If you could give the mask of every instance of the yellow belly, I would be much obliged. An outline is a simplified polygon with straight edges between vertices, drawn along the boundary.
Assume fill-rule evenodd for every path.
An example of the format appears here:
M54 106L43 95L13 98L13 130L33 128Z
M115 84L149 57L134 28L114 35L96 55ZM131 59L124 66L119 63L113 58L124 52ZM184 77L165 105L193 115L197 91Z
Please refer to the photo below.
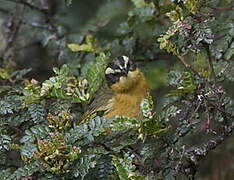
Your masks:
M115 94L113 98L112 100L111 98L111 108L104 115L105 118L111 118L118 115L120 116L124 116L132 118L142 119L140 105L143 98L147 97L148 92L148 87L145 79L143 74L138 70L136 70L127 77L123 79L111 86L111 88Z
M119 116L124 116L132 118L137 118L138 120L141 116L140 104L142 99L142 97L129 95L130 94L118 94L113 100L113 104L111 109L108 113L103 116L106 118L111 118L118 115Z

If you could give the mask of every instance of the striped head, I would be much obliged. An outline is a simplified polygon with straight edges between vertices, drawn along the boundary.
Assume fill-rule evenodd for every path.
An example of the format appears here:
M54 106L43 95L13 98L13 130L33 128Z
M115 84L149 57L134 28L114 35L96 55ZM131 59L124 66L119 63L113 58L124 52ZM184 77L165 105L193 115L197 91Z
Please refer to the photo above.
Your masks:
M121 77L126 77L130 74L129 73L133 72L137 69L135 63L132 61L126 56L120 56L113 60L113 62L109 63L105 71L105 76L107 84L110 86L120 81Z

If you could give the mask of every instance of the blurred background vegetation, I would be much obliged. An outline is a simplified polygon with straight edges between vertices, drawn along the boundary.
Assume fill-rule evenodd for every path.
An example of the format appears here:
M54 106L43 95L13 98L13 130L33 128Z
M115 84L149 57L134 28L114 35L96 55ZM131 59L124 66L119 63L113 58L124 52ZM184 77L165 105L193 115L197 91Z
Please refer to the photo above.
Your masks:
M161 113L164 106L168 101L168 97L177 97L177 104L180 108L185 100L191 103L196 100L187 98L188 94L197 98L202 88L207 95L210 87L206 87L206 81L214 85L214 89L220 86L225 90L224 96L229 98L230 107L229 112L233 109L232 102L234 98L234 67L234 0L228 0L117 0L33 0L0 0L0 71L1 99L5 94L5 86L19 87L26 83L22 79L34 80L42 83L54 76L53 67L60 67L65 63L69 68L69 72L78 77L87 76L88 69L87 64L94 62L105 63L115 57L121 55L126 55L135 61L145 74L149 83L155 107L157 113ZM234 140L233 135L223 143L208 154L199 165L196 179L225 180L234 178ZM195 131L182 140L188 147L201 144L214 135L212 131L215 119L212 115L209 120L204 116L202 121ZM90 92L91 97L101 84L101 80ZM210 107L204 108L200 111L213 111ZM105 62L98 61L96 57L103 57ZM193 68L187 67L184 58ZM193 72L194 68L199 75ZM4 116L8 113L0 113ZM213 126L208 128L204 126Z

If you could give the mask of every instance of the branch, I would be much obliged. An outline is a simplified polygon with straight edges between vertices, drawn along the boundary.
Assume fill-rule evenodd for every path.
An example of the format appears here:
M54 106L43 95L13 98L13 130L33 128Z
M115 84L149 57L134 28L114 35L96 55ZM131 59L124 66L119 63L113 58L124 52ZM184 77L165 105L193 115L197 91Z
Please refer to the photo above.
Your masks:
M8 23L6 23L10 26L8 26L9 30L7 39L7 44L3 51L2 52L1 56L4 60L5 56L5 55L9 49L13 44L16 38L22 24L22 22L24 11L24 5L22 8L18 8L16 5L16 9L14 15L12 15L12 16ZM18 21L15 20L18 18ZM20 17L19 15L20 13Z
M35 22L29 22L31 23L23 21L22 23L25 25L26 25L36 28L45 30L49 31L54 32L53 26L52 28L51 25L45 25Z
M200 72L198 72L194 69L192 65L188 64L185 60L183 56L177 56L180 61L185 67L187 69L191 71L200 78L203 79L205 78L203 76L198 73Z
M24 5L30 8L31 9L39 11L43 13L47 13L47 10L49 9L45 8L42 8L35 6L30 3L27 2L23 0L17 0L19 1L11 0L6 0L9 1L20 4Z
M192 65L188 64L185 60L183 56L177 56L180 61L185 67L187 69L191 71L197 76L205 82L207 86L208 86L212 89L213 89L216 94L217 92L215 91L217 91L212 85L209 81L206 81L208 80L204 77L198 72L194 69Z
M208 153L224 142L226 138L232 135L234 128L234 120L230 126L228 126L224 127L224 130L222 134L218 136L214 139L210 140L206 143L203 143L201 146L197 147L193 147L187 150L186 150L185 154L186 160L182 162L181 160L178 164L180 165L176 168L177 172L179 172L187 174L190 176L194 177L196 171L200 161L207 156ZM231 117L232 121L234 118L232 115Z
M139 62L154 62L162 60L170 60L174 57L167 53L163 53L159 52L161 53L157 53L154 55L155 57L151 59L137 59L134 61Z
M209 49L209 45L208 44L204 44L205 48L207 52L208 59L209 69L210 67L212 77L214 81L214 84L216 84L217 80L214 69L213 64L213 60L211 56L210 50Z
M234 6L226 7L216 7L206 6L214 10L219 11L229 11L234 10Z
M200 160L205 157L208 153L210 151L214 149L219 145L224 142L225 139L231 135L232 135L234 128L234 122L233 122L230 127L226 127L222 135L219 136L212 140L210 140L206 143L205 143L199 147L193 147L186 151L186 153L187 157L190 162L190 164L198 166Z
M194 117L197 112L198 112L200 107L201 107L201 103L199 103L196 108L192 113L190 117L188 119L187 116L189 115L189 111L193 108L191 107L187 107L186 116L180 119L181 124L180 122L179 127L186 123L187 127L186 131L182 131L180 130L177 132L175 133L179 136L174 137L176 138L174 139L172 144L174 145L183 137L185 137L193 128L195 123L196 124L200 122L195 122L191 123L191 121Z
M0 7L0 12L1 12L5 14L9 14L11 12L7 10Z

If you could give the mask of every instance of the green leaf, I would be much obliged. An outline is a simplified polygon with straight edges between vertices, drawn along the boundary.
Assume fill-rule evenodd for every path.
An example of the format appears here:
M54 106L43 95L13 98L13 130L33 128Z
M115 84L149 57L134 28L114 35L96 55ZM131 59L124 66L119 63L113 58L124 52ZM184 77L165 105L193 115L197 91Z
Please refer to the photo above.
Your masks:
M47 125L36 125L34 126L29 129L25 131L25 134L20 140L21 143L33 142L37 139L42 139L46 137L50 131L50 130Z
M141 8L137 8L129 12L129 14L128 14L130 17L135 16L139 16L139 20L142 22L144 22L152 20L154 18L155 8L153 7L143 7Z
M144 0L131 0L137 8L144 7L148 5L148 3Z
M21 108L22 101L22 97L17 95L10 95L3 97L0 101L0 115L13 114L14 112L18 112Z
M96 57L95 61L87 64L84 66L82 70L84 75L87 80L89 84L89 92L91 95L95 95L94 94L101 85L103 80L105 67L106 67L107 61L109 57L109 54L100 53L100 55Z
M141 175L137 172L136 173L136 168L134 164L133 166L133 160L134 156L133 154L125 153L124 152L123 157L113 155L112 158L112 162L113 164L116 168L118 175L120 179L121 180L142 180L146 178L145 176Z
M170 91L168 94L168 96L180 96L192 93L196 90L196 86L195 82L193 78L193 75L189 72L185 72L182 74L174 72L171 72L169 75L170 80L171 78L171 82L169 82L173 85L174 83L177 87L177 89L175 90Z
M9 146L12 141L11 137L7 135L0 135L0 152L2 152L8 150L9 150Z
M79 179L85 179L86 175L90 172L91 169L95 167L97 163L100 159L100 157L106 154L106 153L105 149L98 147L94 147L96 148L85 148L83 151L83 152L78 160L73 167L72 172L73 176L75 177L79 177ZM98 178L96 173L95 178L95 179Z
M149 96L148 97L142 100L140 105L143 117L147 119L151 119L153 116L153 103L152 98L153 97Z
M73 143L77 141L79 145L83 145L88 144L94 141L95 139L95 137L97 137L106 131L108 127L110 127L111 120L107 120L98 116L93 119L92 119L85 123L80 125L79 126L72 129L67 133L65 135L66 141L70 142L68 143Z
M32 68L27 68L29 69L24 69L16 71L11 74L11 78L14 78L16 80L23 80L23 76L24 76L32 70Z
M230 46L227 50L224 55L224 59L228 60L232 58L234 55L234 41L233 41Z
M0 104L0 115L12 114L13 112L13 108L10 103L9 103L5 101L2 101L1 99Z
M44 121L45 119L45 110L43 106L39 104L34 104L30 105L28 109L28 113L29 113L31 117L33 122L35 123L39 123Z
M20 178L29 176L36 172L40 169L40 166L38 162L33 162L28 164L27 164L19 168L10 175L9 180L13 180L18 179Z
M54 71L56 75L63 76L68 76L70 71L70 70L67 64L65 64L61 66L60 69L56 68L53 68L53 72Z
M128 130L134 128L139 128L141 126L141 122L137 119L131 118L121 116L117 116L113 118L113 123L111 125L112 131L119 131Z
M228 25L230 29L229 28L229 32L228 32L231 37L234 37L234 23L229 23Z
M95 51L91 44L84 44L80 45L72 43L67 45L69 46L68 47L71 51L76 52L80 51L89 52L94 52Z
M74 169L72 173L74 177L79 177L83 180L86 175L88 174L89 170L90 169L95 167L97 160L100 157L93 154L84 154L74 166Z
M89 35L87 35L86 38L86 43L84 44L79 45L79 44L72 43L67 45L70 50L74 52L78 52L80 51L87 52L91 52L100 53L101 51L102 50L98 47L97 46L96 41L93 36Z
M12 169L10 168L3 170L0 171L0 179L3 180L9 180L9 178L12 173Z
M184 4L187 9L194 14L197 14L199 11L200 6L200 2L195 0L188 0L184 1Z
M37 149L36 145L32 143L27 143L27 142L22 146L21 147L21 151L20 152L21 156L25 156L30 159L33 158L34 154L35 151L36 153Z
M9 73L6 69L0 68L0 79L9 79L10 77Z
M69 6L72 4L72 0L65 0L66 5Z

